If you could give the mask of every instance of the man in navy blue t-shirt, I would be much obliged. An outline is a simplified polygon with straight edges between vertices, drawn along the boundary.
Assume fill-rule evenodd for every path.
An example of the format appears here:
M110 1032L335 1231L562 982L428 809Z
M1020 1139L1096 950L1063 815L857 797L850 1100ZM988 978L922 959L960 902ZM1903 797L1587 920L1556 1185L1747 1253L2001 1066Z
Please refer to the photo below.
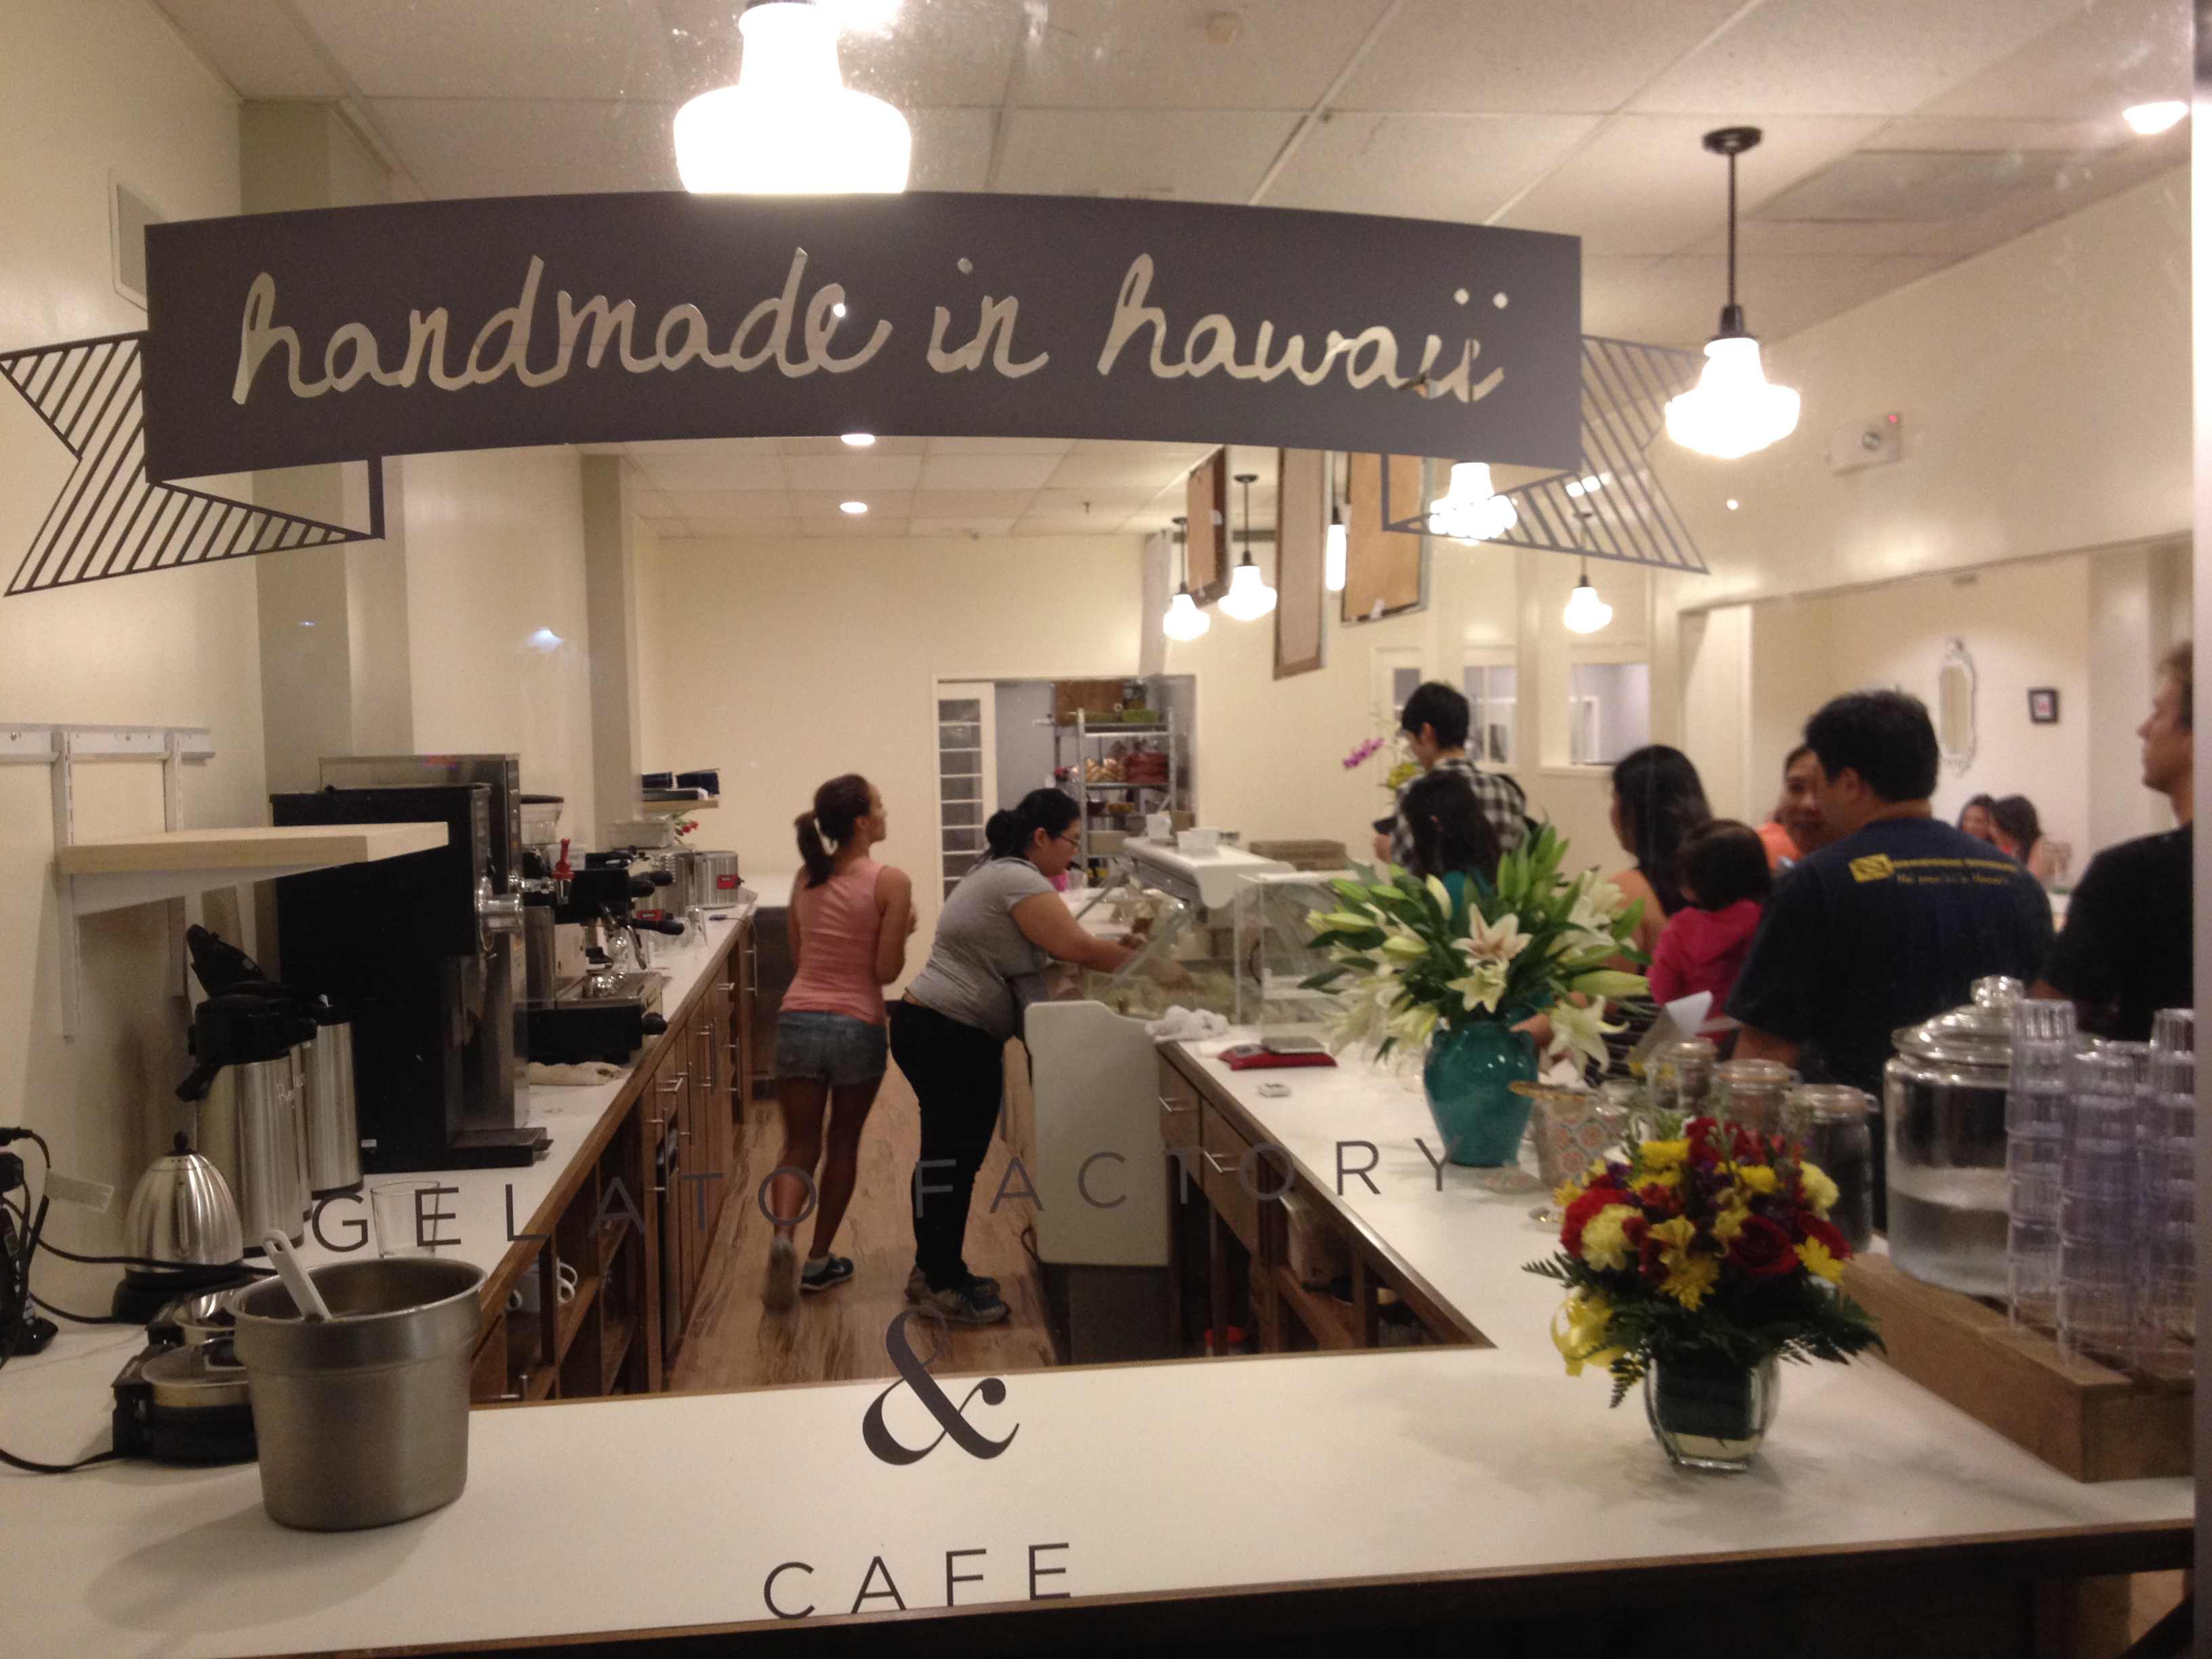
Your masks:
M1970 1001L1972 981L1992 975L2034 981L2048 957L2054 935L2049 902L2039 883L2017 862L1930 815L1940 759L1936 737L1924 705L1900 691L1859 691L1831 700L1805 726L1805 740L1817 758L1820 814L1838 838L1802 860L1778 886L1726 1008L1741 1024L1735 1056L1787 1061L1806 1075L1851 1085L1881 1099L1882 1068L1893 1052L1893 1032Z

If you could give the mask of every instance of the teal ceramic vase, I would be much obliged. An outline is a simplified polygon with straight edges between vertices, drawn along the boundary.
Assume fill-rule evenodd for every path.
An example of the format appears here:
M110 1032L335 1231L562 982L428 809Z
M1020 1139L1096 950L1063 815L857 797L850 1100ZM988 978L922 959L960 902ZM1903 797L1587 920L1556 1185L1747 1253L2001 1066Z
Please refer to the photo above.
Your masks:
M1536 1058L1529 1038L1498 1023L1479 1022L1439 1031L1432 1037L1422 1075L1427 1102L1452 1164L1473 1167L1495 1167L1516 1164L1531 1109L1532 1100L1510 1088L1513 1081L1533 1081L1536 1074Z

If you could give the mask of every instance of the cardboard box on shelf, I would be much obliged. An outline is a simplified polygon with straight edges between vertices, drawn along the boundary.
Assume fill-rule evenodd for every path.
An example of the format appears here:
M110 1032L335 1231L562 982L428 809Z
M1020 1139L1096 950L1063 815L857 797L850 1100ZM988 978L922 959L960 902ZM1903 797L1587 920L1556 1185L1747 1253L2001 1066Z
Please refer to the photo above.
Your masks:
M1057 725L1072 726L1079 709L1091 720L1111 714L1122 698L1127 683L1119 679L1063 680L1054 684L1054 720Z

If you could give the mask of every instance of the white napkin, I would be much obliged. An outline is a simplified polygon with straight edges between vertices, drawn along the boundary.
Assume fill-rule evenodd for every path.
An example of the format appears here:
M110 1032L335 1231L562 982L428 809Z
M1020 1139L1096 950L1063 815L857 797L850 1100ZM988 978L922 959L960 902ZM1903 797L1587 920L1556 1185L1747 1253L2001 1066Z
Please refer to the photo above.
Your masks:
M1225 1035L1229 1023L1218 1013L1174 1005L1169 1007L1162 1018L1146 1024L1146 1034L1156 1042L1196 1041Z

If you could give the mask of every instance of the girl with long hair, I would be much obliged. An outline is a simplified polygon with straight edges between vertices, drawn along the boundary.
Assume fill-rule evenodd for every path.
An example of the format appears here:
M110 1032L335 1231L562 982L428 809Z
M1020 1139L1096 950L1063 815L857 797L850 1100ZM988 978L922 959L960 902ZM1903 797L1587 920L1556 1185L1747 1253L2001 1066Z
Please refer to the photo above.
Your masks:
M811 808L794 821L803 866L787 915L794 975L782 1000L777 1035L778 1092L785 1138L769 1196L771 1214L794 1219L775 1224L770 1244L764 1298L770 1310L789 1309L800 1291L823 1291L853 1277L854 1263L829 1251L855 1187L860 1138L887 1066L886 1013L882 988L903 971L906 943L915 925L911 881L903 871L875 861L872 850L888 836L887 813L881 796L864 777L846 774L820 786ZM807 1211L808 1182L813 1182L814 1224L811 1250L802 1267L794 1245L797 1221Z
M1712 818L1696 767L1684 753L1669 746L1654 744L1636 750L1616 763L1612 778L1611 824L1620 846L1634 858L1632 866L1607 878L1632 901L1642 899L1645 904L1633 942L1647 956L1653 951L1668 921L1685 902L1678 882L1678 854L1686 838Z

